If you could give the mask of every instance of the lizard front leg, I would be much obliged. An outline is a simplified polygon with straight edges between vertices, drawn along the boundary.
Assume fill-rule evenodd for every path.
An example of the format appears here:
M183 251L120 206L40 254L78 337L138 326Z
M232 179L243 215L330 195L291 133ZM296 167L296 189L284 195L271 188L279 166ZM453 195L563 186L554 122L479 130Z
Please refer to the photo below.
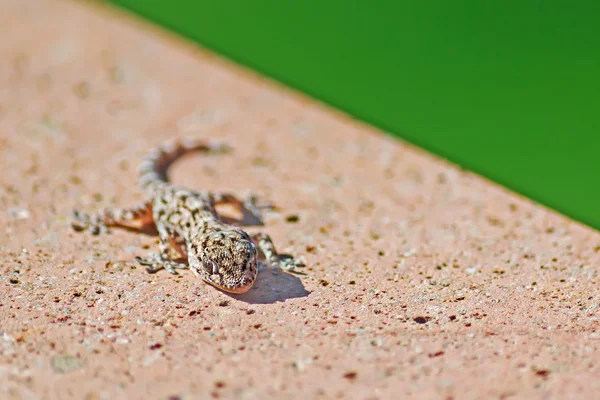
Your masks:
M184 245L183 247L181 238L174 232L172 232L161 224L157 228L159 235L159 253L150 253L147 258L136 257L135 260L141 265L146 267L147 272L151 273L155 273L164 268L171 274L177 274L177 269L187 269L188 265L176 261L171 258L170 250L173 249L180 255L183 257L187 256L183 253Z
M265 256L266 262L273 266L285 270L292 271L297 267L302 267L305 265L300 261L295 259L289 255L285 254L281 254L276 251L273 241L266 233L259 233L251 234L251 238L257 247L263 254Z
M77 231L89 230L92 234L96 235L109 232L109 227L120 227L130 229L140 230L148 227L154 225L151 202L146 202L136 207L127 209L107 208L97 213L91 214L80 213L79 211L73 209L73 220L71 224L73 229Z

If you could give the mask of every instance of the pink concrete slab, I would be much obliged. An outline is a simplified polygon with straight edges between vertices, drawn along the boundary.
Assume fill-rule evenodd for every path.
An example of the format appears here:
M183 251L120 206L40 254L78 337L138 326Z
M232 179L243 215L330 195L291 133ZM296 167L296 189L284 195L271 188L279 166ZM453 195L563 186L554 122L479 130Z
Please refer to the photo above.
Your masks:
M0 398L42 399L343 398L369 399L600 398L600 355L599 290L600 234L415 148L123 14L88 3L52 0L4 0L0 6L0 347ZM156 248L156 238L122 231L98 237L72 232L67 218L73 206L90 211L108 205L131 206L144 198L136 183L136 166L148 149L165 139L183 135L222 139L236 147L233 155L214 157L190 155L173 166L170 175L174 182L194 188L256 193L280 206L281 211L267 214L265 230L281 249L303 260L308 266L302 275L263 270L256 287L245 296L229 296L197 280L187 271L176 277L163 272L149 276L132 259Z

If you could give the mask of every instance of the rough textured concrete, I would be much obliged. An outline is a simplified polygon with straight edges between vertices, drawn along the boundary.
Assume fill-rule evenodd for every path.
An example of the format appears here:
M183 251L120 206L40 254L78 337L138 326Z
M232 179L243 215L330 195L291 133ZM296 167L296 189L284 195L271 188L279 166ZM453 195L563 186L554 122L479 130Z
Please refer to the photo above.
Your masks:
M600 235L482 179L361 124L121 14L84 3L43 0L3 0L0 15L0 398L183 398L456 398L599 398L600 364L599 284ZM280 247L306 261L305 276L263 271L256 288L244 296L229 296L195 280L191 273L149 275L133 264L133 256L145 254L156 238L122 231L98 238L72 232L66 217L74 206L88 210L111 204L132 205L143 198L135 183L135 167L147 149L164 139L184 134L224 138L237 148L229 157L187 157L172 168L172 180L193 187L257 192L283 209L266 217L266 229Z

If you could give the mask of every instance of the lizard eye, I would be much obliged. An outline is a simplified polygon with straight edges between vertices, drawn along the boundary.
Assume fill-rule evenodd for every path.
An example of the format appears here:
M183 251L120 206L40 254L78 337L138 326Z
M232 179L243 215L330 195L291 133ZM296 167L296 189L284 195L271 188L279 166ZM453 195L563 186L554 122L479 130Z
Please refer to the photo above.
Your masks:
M203 257L202 260L202 264L206 272L210 275L216 274L218 272L218 268L216 264L207 257Z
M245 267L245 270L252 272L254 272L257 270L258 266L257 262L254 260L252 260L248 262Z

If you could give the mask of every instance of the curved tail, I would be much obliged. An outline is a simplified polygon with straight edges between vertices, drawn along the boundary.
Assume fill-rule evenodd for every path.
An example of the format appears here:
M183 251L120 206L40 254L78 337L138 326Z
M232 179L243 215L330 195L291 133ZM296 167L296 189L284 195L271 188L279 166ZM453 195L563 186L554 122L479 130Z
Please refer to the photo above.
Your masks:
M147 192L154 192L155 190L168 185L167 170L170 165L178 158L187 152L198 151L214 153L230 152L231 148L223 143L210 142L203 139L185 138L181 138L168 141L153 149L148 153L138 167L139 179L140 186Z

